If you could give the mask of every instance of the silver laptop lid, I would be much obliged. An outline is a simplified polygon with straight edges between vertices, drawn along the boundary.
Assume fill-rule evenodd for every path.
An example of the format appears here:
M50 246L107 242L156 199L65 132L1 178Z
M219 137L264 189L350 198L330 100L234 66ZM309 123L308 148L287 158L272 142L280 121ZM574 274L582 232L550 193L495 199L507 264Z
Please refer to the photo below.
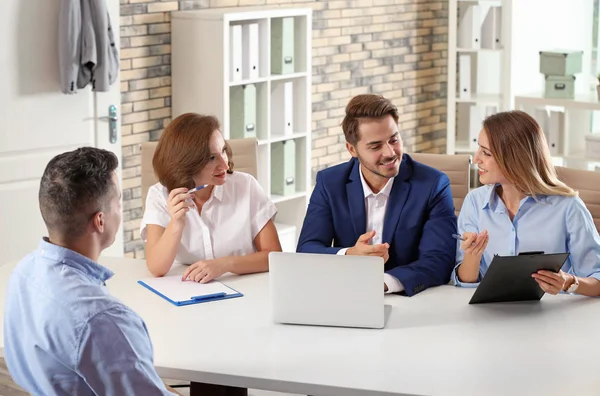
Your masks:
M384 263L381 257L272 252L269 256L270 286L274 322L287 323L355 327L384 328L384 296L383 283Z

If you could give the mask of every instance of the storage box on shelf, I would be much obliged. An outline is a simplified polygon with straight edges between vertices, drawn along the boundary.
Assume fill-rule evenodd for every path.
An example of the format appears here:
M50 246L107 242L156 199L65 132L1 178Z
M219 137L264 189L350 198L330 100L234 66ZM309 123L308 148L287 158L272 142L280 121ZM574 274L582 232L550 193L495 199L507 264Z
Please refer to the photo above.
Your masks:
M552 51L540 51L540 71L545 77L545 82L544 93L546 98L573 99L575 95L575 86L576 78L575 74L582 73L583 51L561 50L554 50Z
M571 76L582 72L583 64L583 51L565 50L553 50L549 51L540 51L540 71L543 75L564 76Z
M545 88L544 90L546 98L561 98L570 99L574 98L575 94L575 88L576 76L572 75L566 76L561 76L545 75Z
M307 8L269 7L240 7L176 12L172 13L172 106L173 118L187 111L215 115L222 123L221 131L226 139L256 136L258 143L258 181L277 207L276 225L285 250L294 251L308 202L310 181L311 126L311 40L312 10Z

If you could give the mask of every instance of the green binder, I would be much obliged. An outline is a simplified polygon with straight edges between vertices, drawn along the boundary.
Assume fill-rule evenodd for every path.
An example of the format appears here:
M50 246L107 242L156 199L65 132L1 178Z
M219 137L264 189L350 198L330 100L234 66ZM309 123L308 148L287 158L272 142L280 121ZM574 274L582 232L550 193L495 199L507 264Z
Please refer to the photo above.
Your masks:
M294 46L294 17L286 17L284 18L276 18L271 20L271 74L285 74L294 73L295 69Z
M278 195L288 195L296 193L295 156L295 144L294 140L286 140L288 141L276 142L271 145L271 193Z
M250 84L242 86L236 86L231 88L230 105L230 137L235 139L242 138L256 137L257 105L257 99L256 88L254 84Z

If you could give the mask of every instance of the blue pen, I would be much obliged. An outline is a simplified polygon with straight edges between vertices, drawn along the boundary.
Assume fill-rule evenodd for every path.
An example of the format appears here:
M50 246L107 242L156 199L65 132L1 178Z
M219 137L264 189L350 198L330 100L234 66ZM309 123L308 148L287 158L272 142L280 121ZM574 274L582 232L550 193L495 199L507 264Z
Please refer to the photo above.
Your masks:
M196 296L191 297L192 300L197 300L195 301L214 299L227 296L227 294L224 292L220 292L218 293L208 294L204 295Z
M187 193L190 194L198 191L208 186L206 183L205 185L201 185L196 187L189 190L188 191Z
M463 237L459 234L452 234L452 237L459 240L464 241L467 239Z

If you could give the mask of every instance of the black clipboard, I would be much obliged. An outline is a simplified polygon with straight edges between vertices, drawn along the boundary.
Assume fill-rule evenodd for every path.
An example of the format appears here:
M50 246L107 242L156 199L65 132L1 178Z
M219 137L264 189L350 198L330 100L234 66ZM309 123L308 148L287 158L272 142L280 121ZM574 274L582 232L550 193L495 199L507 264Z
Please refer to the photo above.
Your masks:
M494 256L492 261L487 271L469 302L471 304L540 300L545 293L530 275L540 270L558 272L569 257L569 253L544 254L540 252L521 253L517 256Z

